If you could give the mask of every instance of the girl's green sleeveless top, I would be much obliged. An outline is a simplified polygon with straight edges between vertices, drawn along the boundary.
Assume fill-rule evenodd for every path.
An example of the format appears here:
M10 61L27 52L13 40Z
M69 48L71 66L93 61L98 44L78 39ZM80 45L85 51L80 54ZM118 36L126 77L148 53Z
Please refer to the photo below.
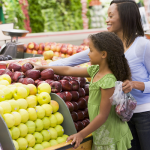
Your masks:
M93 145L92 150L126 150L130 148L131 148L131 141L133 138L127 123L126 122L122 122L118 116L116 114L115 110L115 106L112 106L111 109L109 116L105 123L95 131L91 134L93 134ZM113 74L108 74L106 75L98 81L93 83L93 79L96 74L99 70L99 66L97 65L93 65L87 68L88 73L91 77L91 82L89 86L89 91L88 108L90 121L91 121L99 114L100 110L101 97L101 93L100 88L105 89L115 87L116 78L115 77Z

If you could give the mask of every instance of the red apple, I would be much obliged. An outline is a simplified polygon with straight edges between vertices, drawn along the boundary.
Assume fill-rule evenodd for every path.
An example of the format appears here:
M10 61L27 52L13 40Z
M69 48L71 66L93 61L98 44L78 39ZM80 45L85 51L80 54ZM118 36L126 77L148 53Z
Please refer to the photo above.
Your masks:
M40 43L39 46L39 50L43 51L45 46L44 43Z
M82 97L80 97L77 102L79 106L79 109L85 109L87 106L86 100Z
M60 82L62 86L62 90L65 91L71 91L72 89L72 85L68 82L70 81L64 80L59 80L59 82Z
M59 52L54 52L54 56L60 57L58 56L60 55Z
M78 131L77 129L78 132L82 130L84 127L83 123L80 121L77 122L78 126Z
M16 71L13 73L13 78L12 76L13 81L17 82L19 79L24 77L24 74L22 72Z
M65 101L66 101L66 97L64 92L60 92L62 93L56 93L57 95Z
M26 63L22 65L21 69L24 73L28 70L33 69L33 67L31 63Z
M79 97L84 97L85 96L85 92L84 88L79 88L78 93L79 91Z
M79 107L78 103L73 101L72 103L74 106L74 111L76 111L80 108Z
M6 70L2 73L4 74L8 74L12 79L13 75L13 71L12 73L9 69L5 69Z
M54 75L54 81L59 81L60 80L60 76L55 74Z
M6 69L0 69L0 75L2 75L5 70Z
M20 71L21 69L21 65L18 63L10 63L8 67L8 68L11 72L12 70L15 71Z
M84 118L84 113L80 110L77 111L78 116L78 120L82 121Z
M38 54L42 55L43 53L43 51L42 50L38 50L37 53Z
M25 74L26 77L31 78L34 80L38 80L36 79L40 78L41 73L39 72L41 71L37 70L31 69L32 70L27 70Z
M72 101L77 101L79 99L79 95L78 91L71 91L72 97Z
M25 85L30 84L35 84L34 80L31 78L22 78L24 79L20 81L22 81L22 84L27 84Z
M72 80L68 83L71 83L72 87L73 92L74 91L78 91L80 87L79 81L76 80Z
M51 50L51 46L49 45L45 45L44 50L44 51L48 51Z
M28 49L33 50L35 46L35 44L36 43L32 42L28 44L27 47Z
M18 81L18 82L23 83L24 78L20 78Z
M90 121L89 119L85 119L88 123L89 125Z
M39 46L36 42L35 44L35 48L34 48L37 52L39 50Z
M71 80L73 79L69 76L65 76L61 79L64 80L72 81Z
M37 54L37 51L36 50L32 50L32 54Z
M88 103L88 100L89 96L86 96L84 97L87 103Z
M62 80L64 76L60 75L59 74L60 80Z
M72 94L68 91L64 91L64 93L66 97L66 101L71 101L72 99Z
M40 78L36 80L35 81L35 85L37 85L40 81L44 81Z
M85 84L84 88L85 92L85 95L89 95L89 84Z
M56 50L56 44L51 44L51 49L54 53Z
M53 81L54 77L54 73L53 69L49 68L50 69L46 69L41 72L41 78L45 80L48 79L52 79Z
M65 58L65 54L61 53L60 52L60 57Z
M76 121L74 122L78 121L78 114L77 113L73 111L71 114L73 121Z
M67 45L65 44L63 44L60 51L61 53L66 54L67 52Z
M84 46L83 50L86 50L90 48L88 46Z
M86 120L83 120L82 122L84 126L84 128L90 123Z
M0 63L0 69L6 69L7 68L7 64L5 63Z
M81 89L82 88L84 87L86 83L86 79L83 77L77 77L78 82L79 81Z
M27 48L26 53L28 53L32 54L32 50L28 49Z
M74 54L73 53L73 49L72 48L68 48L67 50L67 54L70 55Z
M46 82L50 85L53 81L54 83L54 80L48 79L44 81Z
M56 47L56 52L60 52L62 45L63 44L57 44Z
M72 103L67 101L65 102L70 112L72 112L74 109L74 107Z
M78 124L74 122L75 127L78 132Z
M84 114L85 118L89 118L88 109L89 108L85 108L84 110Z
M83 51L83 49L79 47L77 50L77 53L79 53Z
M71 56L72 55L66 54L65 57L67 58Z
M52 93L58 93L62 91L62 87L61 83L57 81L54 81L50 84Z

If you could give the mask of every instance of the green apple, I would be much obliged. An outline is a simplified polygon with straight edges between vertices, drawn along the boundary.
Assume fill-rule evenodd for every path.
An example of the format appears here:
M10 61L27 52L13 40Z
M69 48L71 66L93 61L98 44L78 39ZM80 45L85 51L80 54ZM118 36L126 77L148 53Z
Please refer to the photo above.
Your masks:
M49 84L47 83L41 83L38 87L38 92L39 94L43 92L47 92L49 95L51 92L51 88Z
M57 137L57 133L56 129L52 128L49 128L48 131L50 134L51 135L51 139L56 139Z
M55 140L51 140L48 142L52 145L51 146L57 145L59 143Z
M3 118L3 113L4 113L3 109L0 105L0 114Z
M43 121L40 119L38 119L35 121L36 129L34 130L39 131L43 130Z
M26 136L28 132L28 128L26 124L21 123L18 127L20 131L20 137L25 137Z
M27 110L29 114L29 120L34 121L37 119L37 114L35 109L33 108L28 108Z
M56 113L59 109L59 105L55 100L51 100L51 104L53 112L54 113Z
M35 128L36 126L34 122L32 121L27 121L26 124L28 128L28 133L30 134L35 132Z
M24 99L20 99L16 100L18 104L20 109L27 109L28 105L27 101Z
M57 132L58 137L60 137L64 134L64 130L62 126L60 125L56 125L55 129Z
M65 141L67 141L67 139L69 136L65 134L61 137L64 138Z
M44 108L45 112L45 116L49 117L50 115L51 117L52 111L52 106L49 104L43 104L42 107Z
M59 137L56 139L59 144L65 142L65 139L61 137Z
M14 111L18 111L19 109L19 105L16 100L9 100L8 102L11 106L11 110Z
M18 138L17 140L19 147L20 150L26 150L27 146L28 148L28 143L26 139L24 138Z
M44 118L45 114L45 112L44 108L40 106L36 106L35 109L37 114L37 118L41 119Z
M9 84L10 83L6 80L0 80L0 85L4 85L8 86Z
M49 142L45 141L44 142L43 141L41 145L44 147L42 148L49 148L51 146Z
M45 117L42 119L43 123L43 129L48 129L50 126L50 119L47 117Z
M38 132L34 132L33 136L34 136L36 141L34 142L38 144L42 143L43 139L43 138L42 134Z
M19 146L17 141L13 140L14 145L16 150L19 150Z
M50 132L49 132L46 130L42 130L41 133L43 136L43 141L49 141L51 137Z
M27 90L23 87L19 86L21 87L17 87L17 89L13 94L13 95L15 99L26 98L27 96Z
M4 117L5 123L6 123L8 128L10 128L14 126L15 122L14 116L11 114L7 113L3 115L3 119Z
M3 110L4 115L6 113L10 113L11 111L11 106L8 102L2 101L4 102L0 102L0 106L4 109Z
M50 94L47 93L47 92L43 92L39 94L38 94L37 98L38 102L40 105L44 104L48 104L49 103L51 99Z
M14 140L19 138L20 135L20 131L18 127L13 126L10 130L11 130L12 136L13 141Z
M15 124L13 125L18 126L21 122L21 117L20 113L16 112L12 112L11 114L13 115L15 120Z
M5 100L10 100L12 98L13 94L11 90L7 87L2 89L0 89L4 92L5 96Z
M19 112L21 116L21 121L22 123L26 123L28 121L29 117L28 111L24 109L19 109L18 113Z
M51 127L55 127L57 124L57 119L53 113L49 118L50 120L50 125Z
M10 129L8 129L11 136L12 138L12 134Z
M35 150L43 150L45 148L40 144L36 144L34 147Z
M35 144L35 137L31 134L26 134L28 135L24 138L27 140L28 144L29 147L33 147Z
M59 125L63 123L64 118L62 114L59 112L57 112L54 114L57 119L57 124L59 124Z
M37 94L37 90L36 86L32 84L28 84L27 86L28 86L30 93L29 91L29 95L36 95Z
M5 101L5 94L1 89L0 91L0 102L3 101Z
M11 85L5 86L7 85L0 85L0 90L6 87L7 87Z
M30 108L34 108L37 104L37 97L34 95L29 95L26 99L26 100L28 104L29 109Z

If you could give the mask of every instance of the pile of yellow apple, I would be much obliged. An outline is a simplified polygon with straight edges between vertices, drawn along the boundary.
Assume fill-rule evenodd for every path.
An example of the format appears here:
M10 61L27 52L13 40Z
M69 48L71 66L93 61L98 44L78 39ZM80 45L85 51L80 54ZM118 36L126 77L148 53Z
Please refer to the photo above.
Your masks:
M51 86L47 83L42 83L36 89L36 86L32 84L25 85L20 83L11 84L11 80L10 75L4 74L0 76L0 112L8 128L14 144L16 149L17 150L41 150L66 141L68 136L64 134L64 130L61 125L64 119L61 113L58 112L59 104L55 101L51 99L50 95L51 91Z

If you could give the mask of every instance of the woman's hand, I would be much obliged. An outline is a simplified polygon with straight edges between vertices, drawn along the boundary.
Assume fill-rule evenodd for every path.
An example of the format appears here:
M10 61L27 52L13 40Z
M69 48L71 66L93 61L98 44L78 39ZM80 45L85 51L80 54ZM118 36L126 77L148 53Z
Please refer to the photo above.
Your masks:
M72 135L68 137L66 142L70 141L71 139L72 141L71 145L75 144L74 148L76 149L80 144L83 140L83 138L80 132L79 133Z
M38 70L42 70L42 65L39 65L35 63L32 62L28 62L32 65L33 65L34 68L32 69Z
M133 85L132 81L126 80L125 80L122 85L122 89L124 93L128 93L132 91L133 87Z

